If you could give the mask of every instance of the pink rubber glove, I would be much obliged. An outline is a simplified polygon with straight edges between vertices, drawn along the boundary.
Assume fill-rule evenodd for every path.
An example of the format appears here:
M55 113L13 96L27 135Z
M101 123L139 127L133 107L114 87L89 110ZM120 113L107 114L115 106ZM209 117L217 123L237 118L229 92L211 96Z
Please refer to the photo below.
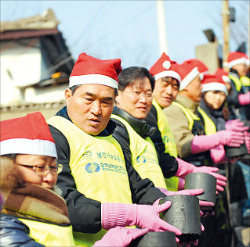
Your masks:
M244 131L248 131L249 127L248 126L244 126L244 123L239 120L240 119L236 119L234 120L230 120L226 121L225 126L226 130L236 131L240 131L240 132Z
M249 155L250 153L250 133L245 131L244 134L245 142Z
M243 133L239 132L224 130L220 131L216 133L211 135L206 135L194 136L191 145L191 153L194 154L204 152L209 150L221 144L226 145L232 147L238 147L242 144L244 143L244 137Z
M181 190L183 190L185 186L185 179L183 179L179 177L178 187L178 191Z
M203 193L203 189L188 189L177 191L168 191L167 189L163 188L156 187L161 191L161 192L168 196L179 195L195 195L193 196L199 195Z
M107 230L116 226L131 226L135 225L141 228L146 228L152 231L172 231L177 235L181 235L181 231L175 227L171 225L159 218L159 213L166 210L171 206L170 200L160 205L159 204L159 199L154 202L154 205L125 204L121 203L103 203L101 207L102 211L102 225L105 230Z
M210 156L214 164L216 165L224 163L228 161L228 158L226 157L225 150L223 145L220 145L215 147L210 150Z
M183 246L187 247L191 247L191 245L197 246L198 244L198 238L197 240L190 242L182 242L177 244L181 247L185 247Z
M93 247L109 246L116 247L124 247L128 246L131 242L133 240L147 233L149 230L145 228L146 229L141 229L135 228L133 229L122 227L117 226L117 227L110 229L102 238L102 239L96 242Z
M245 93L247 94L241 94L238 96L239 104L243 106L243 105L247 105L250 104L250 92Z
M190 173L198 172L202 172L207 173L213 176L217 179L217 182L216 187L217 191L224 191L224 189L225 188L221 187L226 185L226 177L217 173L217 172L219 169L215 167L211 167L205 166L198 167L183 160L178 158L175 159L178 161L178 170L176 174L174 175L183 178L185 178L186 175Z

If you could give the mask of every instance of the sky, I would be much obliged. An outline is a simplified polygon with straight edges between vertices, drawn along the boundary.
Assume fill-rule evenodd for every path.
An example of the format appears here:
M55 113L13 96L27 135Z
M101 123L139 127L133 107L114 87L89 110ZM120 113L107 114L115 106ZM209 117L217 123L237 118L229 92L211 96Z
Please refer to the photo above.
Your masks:
M58 28L62 33L68 47L73 57L76 59L80 53L85 52L90 55L101 59L122 58L122 67L135 66L143 66L149 69L161 54L159 44L156 0L140 1L114 1L94 1L49 1L45 0L35 1L21 1L1 0L1 21L10 21L41 14L49 8L52 8L57 18L60 22ZM171 59L180 63L187 59L195 57L195 47L198 45L207 44L208 41L202 30L213 29L219 43L223 43L222 14L222 0L192 0L194 1L164 0L164 6L165 20L167 39L167 53ZM230 24L230 51L235 51L243 41L250 42L246 40L249 35L249 13L250 9L248 0L229 0L229 6L235 8L236 12L236 22Z

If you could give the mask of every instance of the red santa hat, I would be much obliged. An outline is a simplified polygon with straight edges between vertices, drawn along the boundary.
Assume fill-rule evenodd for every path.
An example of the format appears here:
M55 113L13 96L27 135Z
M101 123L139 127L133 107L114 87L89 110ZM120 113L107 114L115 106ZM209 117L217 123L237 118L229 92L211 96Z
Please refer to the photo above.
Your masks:
M164 53L162 53L161 57L157 60L151 68L150 71L150 73L154 76L155 80L162 79L160 78L167 77L171 77L175 79L180 83L181 82L181 78L178 72L178 64L174 61L170 60L169 56Z
M85 53L79 54L79 56L74 66L69 79L69 88L76 85L87 84L100 84L108 86L114 88L118 89L118 74L122 71L121 64L121 59L117 59L101 60L88 55Z
M43 116L40 112L36 112L27 115L23 117L0 121L0 144L1 146L0 151L0 155L13 154L27 154L38 155L49 156L57 158L56 146L48 125L45 120Z
M228 56L227 63L228 67L231 68L235 65L242 64L250 65L249 64L249 60L248 56L244 53L240 52L230 52Z
M229 82L231 81L228 75L229 73L223 69L222 68L218 68L215 73L216 76L220 79L227 83L231 83Z
M181 78L180 91L182 90L191 82L198 76L199 76L199 72L197 66L194 65L184 61L183 63L178 66L180 67L178 67Z
M203 79L202 82L202 92L213 91L221 91L225 93L227 96L228 92L227 90L226 83L221 79L220 79L215 75L209 74L205 74Z
M209 69L201 60L194 58L190 59L189 59L184 62L188 62L186 63L190 64L195 67L197 67L200 74L200 79L202 80L204 76L204 74L208 74L209 73Z

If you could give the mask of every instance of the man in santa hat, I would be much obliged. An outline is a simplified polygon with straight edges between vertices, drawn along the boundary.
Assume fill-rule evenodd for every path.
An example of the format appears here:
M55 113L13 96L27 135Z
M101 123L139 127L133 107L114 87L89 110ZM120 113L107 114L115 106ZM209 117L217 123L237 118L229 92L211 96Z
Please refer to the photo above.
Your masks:
M250 92L248 92L243 83L244 79L246 80L247 78L246 76L249 65L249 60L248 56L244 53L238 52L230 52L228 56L227 63L226 63L230 71L229 72L229 77L231 80L231 91L226 100L230 113L230 119L234 119L238 118L242 120L250 120L249 108L250 100Z
M166 196L157 189L149 179L141 179L132 166L125 162L121 147L112 134L116 124L110 119L118 86L118 75L121 71L121 59L99 60L82 52L75 64L69 79L69 87L65 92L66 106L48 121L53 136L57 147L58 161L63 167L62 171L59 175L57 184L61 191L61 195L65 198L68 207L70 219L73 227L76 244L89 246L102 237L106 230L118 226L131 226L135 225L141 228L147 228L151 231L164 231L169 230L175 232L178 236L182 232L160 219L158 215L160 211L165 210L170 206L170 202L160 205L158 199Z
M165 177L171 177L171 181L167 180L167 183L171 183L173 190L177 188L173 175L183 178L188 174L194 172L203 172L210 173L217 178L217 190L223 191L224 189L226 178L216 173L219 169L210 167L210 168L202 166L198 167L186 162L176 156L178 155L174 134L171 129L168 122L169 121L164 112L175 100L180 90L181 78L179 68L181 66L174 61L172 61L164 52L161 57L157 60L150 70L155 79L155 87L153 93L154 98L151 110L146 119L150 125L157 127L159 131L156 131L152 138L159 152L159 159L166 167L162 168L165 173ZM192 59L184 63L191 68L198 66L200 73L195 69L195 76L198 76L197 80L199 80L199 76L207 73L208 69L200 60ZM183 180L179 179L179 188L183 188ZM166 155L170 154L172 158ZM175 116L171 116L171 118L175 118ZM176 159L172 157L173 155Z

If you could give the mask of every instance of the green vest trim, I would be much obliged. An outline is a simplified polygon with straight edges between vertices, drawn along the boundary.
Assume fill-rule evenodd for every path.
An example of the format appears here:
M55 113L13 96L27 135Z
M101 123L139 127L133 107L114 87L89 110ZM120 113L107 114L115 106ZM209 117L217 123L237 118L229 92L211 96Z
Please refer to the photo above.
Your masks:
M202 116L204 120L204 124L206 136L207 135L215 134L217 132L216 127L216 126L209 116L200 108L198 110Z
M157 125L161 133L161 136L163 141L165 145L165 152L170 154L172 156L177 157L177 149L174 136L172 132L168 123L168 120L165 114L162 109L159 105L155 100L153 100L153 104L155 107L157 114ZM170 191L178 191L179 178L174 176L173 177L167 178L165 178L166 186L167 184L167 189Z
M166 152L175 157L177 157L177 150L174 136L170 127L168 123L168 120L165 114L161 108L155 100L153 100L153 104L155 107L157 114L157 125L161 133L161 136L163 141L165 145L165 152Z
M198 117L191 111L190 110L179 103L177 102L173 102L172 104L180 108L180 110L181 108L187 118L189 124L189 128L192 132L192 130L194 124L194 120L200 120L200 118Z
M241 90L242 84L239 78L238 77L231 74L228 75L228 76L234 83L236 87L236 90L239 92Z
M250 78L246 77L248 76L243 76L239 78L241 79L240 80L243 86L248 87L250 87Z

